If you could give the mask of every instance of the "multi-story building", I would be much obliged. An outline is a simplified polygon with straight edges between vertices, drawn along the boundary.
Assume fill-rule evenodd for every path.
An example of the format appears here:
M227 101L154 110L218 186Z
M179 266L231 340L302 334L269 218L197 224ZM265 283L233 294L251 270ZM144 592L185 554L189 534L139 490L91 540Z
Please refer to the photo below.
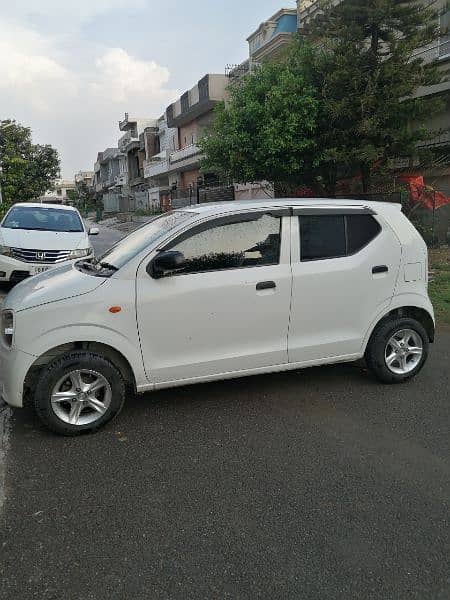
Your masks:
M268 60L276 60L281 57L286 47L292 40L292 36L297 30L297 10L294 8L282 8L259 26L247 39L249 50L248 58L242 63L238 65L227 65L226 71L231 81L237 80L242 76L252 71L261 63Z
M158 122L154 119L132 117L127 113L125 113L125 119L119 122L119 129L124 133L118 142L119 149L123 155L120 166L120 183L123 208L126 209L134 208L137 194L141 194L146 192L148 188L147 183L144 178L145 143L144 134L145 129L155 129Z
M227 95L228 78L224 75L216 74L208 74L203 77L193 88L186 92L174 103L169 106L166 111L167 124L169 129L175 129L176 133L173 139L173 150L169 152L168 170L169 184L172 190L183 190L187 192L195 188L204 178L208 179L208 174L200 174L200 164L202 156L197 142L212 124L214 116L213 111L216 105L226 99Z
M105 212L117 212L121 209L120 202L120 162L122 158L122 154L118 148L108 148L102 152L98 153L97 160L94 167L93 190L97 199L102 202Z
M53 189L46 192L46 194L40 198L41 201L49 203L62 204L66 204L71 200L70 195L70 191L75 191L76 187L75 182L70 180L60 178L55 181Z
M74 176L75 185L78 189L79 186L85 186L89 189L92 189L94 177L94 172L92 171L80 171Z
M178 129L168 127L166 113L164 113L157 121L156 127L149 127L145 129L143 133L145 154L144 169L144 177L148 184L149 206L153 208L159 207L161 203L166 204L170 192L169 177L169 160L171 153L178 148Z

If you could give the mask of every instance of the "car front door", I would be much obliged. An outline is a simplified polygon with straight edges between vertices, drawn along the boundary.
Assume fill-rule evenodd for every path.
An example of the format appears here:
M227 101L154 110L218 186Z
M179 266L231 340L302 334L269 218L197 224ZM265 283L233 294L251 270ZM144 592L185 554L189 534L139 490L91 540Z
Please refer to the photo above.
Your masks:
M164 249L181 252L186 260L181 270L155 279L146 271L151 257L142 263L138 271L137 284L137 314L144 364L149 378L153 383L173 382L268 367L287 363L287 341L292 278L290 262L290 218L279 214L254 213L216 218L193 228L176 239Z
M401 245L390 228L369 211L362 209L332 209L298 210L293 219L292 237L293 243L292 263L293 279L293 296L289 337L289 363L315 361L359 354L364 338L374 318L390 305L398 275L401 255Z

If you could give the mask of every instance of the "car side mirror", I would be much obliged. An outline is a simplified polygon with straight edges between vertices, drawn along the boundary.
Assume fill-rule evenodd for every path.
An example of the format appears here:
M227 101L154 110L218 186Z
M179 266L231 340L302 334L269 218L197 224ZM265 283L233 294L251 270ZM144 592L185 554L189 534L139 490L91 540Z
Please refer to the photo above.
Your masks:
M88 232L88 235L92 236L94 235L98 235L100 232L99 228L97 227L91 227Z
M147 273L152 277L156 279L164 277L167 273L179 270L186 264L186 260L183 254L177 251L164 251L159 253L147 267Z

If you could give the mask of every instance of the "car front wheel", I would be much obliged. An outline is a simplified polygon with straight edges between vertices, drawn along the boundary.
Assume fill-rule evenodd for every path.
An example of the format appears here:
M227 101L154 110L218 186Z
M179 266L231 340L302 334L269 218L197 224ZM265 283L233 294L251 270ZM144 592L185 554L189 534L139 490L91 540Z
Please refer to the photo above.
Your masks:
M45 425L54 432L67 436L96 431L119 413L123 405L125 397L125 383L119 370L108 360L100 354L86 351L79 352L75 351L58 358L43 369L38 380L34 397L34 404L36 412Z

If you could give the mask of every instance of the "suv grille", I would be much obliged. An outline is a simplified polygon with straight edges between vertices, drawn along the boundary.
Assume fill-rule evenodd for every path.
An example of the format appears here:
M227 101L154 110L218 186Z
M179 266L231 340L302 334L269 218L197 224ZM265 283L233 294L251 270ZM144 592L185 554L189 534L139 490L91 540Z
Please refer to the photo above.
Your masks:
M70 250L37 250L33 249L11 248L11 256L23 262L35 263L52 264L62 262L68 260L70 255Z

